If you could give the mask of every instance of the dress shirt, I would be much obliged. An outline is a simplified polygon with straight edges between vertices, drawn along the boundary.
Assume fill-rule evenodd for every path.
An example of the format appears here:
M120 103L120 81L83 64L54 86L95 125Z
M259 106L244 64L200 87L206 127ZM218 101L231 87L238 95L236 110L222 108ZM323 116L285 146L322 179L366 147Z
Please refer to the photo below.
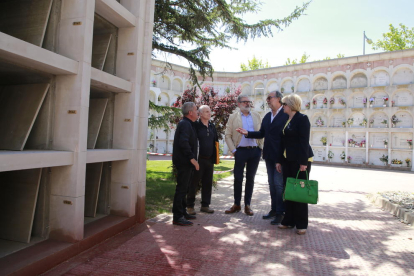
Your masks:
M271 122L272 124L273 120L281 110L283 107L282 105L277 111L275 115L273 117L273 113L271 110Z
M253 119L250 112L249 113L246 117L242 112L241 115L243 128L248 131L254 131L254 126ZM242 134L241 140L238 146L236 147L238 147L257 146L256 139L248 138L247 138L243 135Z

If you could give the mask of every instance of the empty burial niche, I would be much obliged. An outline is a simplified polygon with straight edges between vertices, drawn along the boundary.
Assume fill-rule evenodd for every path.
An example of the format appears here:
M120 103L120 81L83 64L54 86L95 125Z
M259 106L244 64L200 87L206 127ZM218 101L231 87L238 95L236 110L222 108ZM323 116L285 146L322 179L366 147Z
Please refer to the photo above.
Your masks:
M117 40L118 32L118 28L102 17L96 14L95 13L94 22L93 44L92 49L92 67L106 72L114 75L116 74L116 70L115 66L116 62Z
M36 84L5 85L0 86L0 150L16 150L20 151L24 149L39 113L50 86L48 83L40 83ZM32 135L29 143L31 147L40 149L48 147L48 131L50 128L49 120L51 116L51 110L46 108L41 111L42 115L35 127L36 131ZM50 97L47 101L49 108L51 107Z
M61 1L57 0L39 0L35 1L29 0L2 0L0 3L0 31L4 33L43 48L53 51L55 51L56 29L58 24Z
M92 163L86 165L85 189L85 206L84 210L85 220L85 224L89 223L103 217L108 215L110 211L110 205L109 207L110 197L111 169L111 162L100 162L98 163Z
M48 178L48 168L42 169L34 169L4 172L0 172L0 208L3 212L0 212L0 258L46 239L48 235L49 207L49 198L50 192Z
M114 93L108 92L103 92L96 90L91 90L91 97L89 107L88 132L87 147L89 149L112 149L113 133L114 104L115 97Z

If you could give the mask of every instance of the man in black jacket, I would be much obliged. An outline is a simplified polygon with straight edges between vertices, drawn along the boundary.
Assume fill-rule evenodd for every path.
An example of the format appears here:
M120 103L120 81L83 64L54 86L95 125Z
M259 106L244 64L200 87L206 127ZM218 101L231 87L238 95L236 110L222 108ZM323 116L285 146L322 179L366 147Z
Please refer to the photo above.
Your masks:
M197 161L197 137L194 129L192 123L198 119L198 114L196 105L192 102L183 103L182 109L183 119L178 124L174 135L173 152L173 166L175 167L177 175L177 182L172 211L173 213L173 224L183 226L191 226L193 223L188 219L195 219L196 217L188 214L186 211L186 196L188 188L192 180L194 169L199 171L199 165Z
M196 213L194 209L196 194L200 182L201 180L201 206L200 211L206 213L212 213L215 211L209 208L211 201L213 178L214 165L216 158L216 153L215 142L218 142L218 136L214 124L210 122L211 115L211 111L210 107L206 105L199 106L199 115L200 119L195 122L194 125L197 135L199 143L199 153L198 160L200 169L194 173L193 179L188 190L187 197L187 213L194 216Z
M264 138L263 157L266 163L271 201L271 209L269 213L263 216L263 219L269 219L274 218L274 220L270 223L274 225L279 225L282 221L285 208L283 201L283 195L284 185L282 173L279 173L276 169L276 157L284 153L280 153L281 147L281 139L282 131L287 121L288 117L283 111L281 100L283 96L279 91L273 91L268 94L267 103L271 111L265 115L262 121L261 127L259 131L247 131L243 129L237 130L242 134L244 134L246 138L258 138L256 139Z

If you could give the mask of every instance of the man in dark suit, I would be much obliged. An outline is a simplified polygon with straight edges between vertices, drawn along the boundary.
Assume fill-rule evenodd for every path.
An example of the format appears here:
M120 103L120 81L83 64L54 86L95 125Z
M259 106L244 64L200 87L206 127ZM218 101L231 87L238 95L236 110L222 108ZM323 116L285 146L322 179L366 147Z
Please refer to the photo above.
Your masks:
M188 188L192 180L194 169L199 171L199 165L197 161L197 136L192 124L198 119L198 114L196 105L192 102L183 103L182 109L183 119L178 124L175 132L173 146L173 165L176 169L177 181L176 189L174 198L172 211L173 213L173 225L190 226L193 224L189 219L195 219L196 217L187 213L186 208L186 196Z
M281 99L284 96L278 91L273 91L268 94L268 96L266 100L271 112L266 114L262 121L261 127L259 131L247 131L244 129L237 130L242 134L244 134L246 138L264 138L263 158L265 159L267 170L270 194L271 198L271 209L269 213L263 216L263 219L269 219L274 218L270 224L279 225L282 221L285 210L283 199L283 195L284 185L282 173L279 173L276 169L276 156L281 155L281 143L282 131L288 119L288 115L284 113L282 108Z

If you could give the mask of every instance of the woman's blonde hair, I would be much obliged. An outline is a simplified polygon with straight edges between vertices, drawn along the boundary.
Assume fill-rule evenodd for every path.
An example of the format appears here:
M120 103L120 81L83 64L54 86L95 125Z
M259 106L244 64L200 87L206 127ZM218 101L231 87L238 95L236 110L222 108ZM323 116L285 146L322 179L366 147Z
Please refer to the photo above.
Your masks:
M301 109L302 101L301 97L296 94L289 94L291 95L284 96L282 100L282 102L287 104L291 109L293 111L300 111Z

